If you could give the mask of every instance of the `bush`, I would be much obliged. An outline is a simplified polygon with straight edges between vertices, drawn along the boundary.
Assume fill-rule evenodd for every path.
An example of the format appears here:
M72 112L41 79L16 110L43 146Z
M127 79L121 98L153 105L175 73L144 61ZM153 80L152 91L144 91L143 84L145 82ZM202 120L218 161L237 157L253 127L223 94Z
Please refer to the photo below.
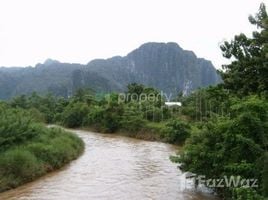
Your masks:
M143 114L136 108L138 107L132 106L126 106L124 109L124 113L122 117L120 125L122 129L127 130L125 131L135 132L139 130L145 126L143 125L147 122L143 119Z
M16 145L24 143L38 136L38 132L33 126L33 120L28 113L19 109L11 109L7 107L2 107L0 110L0 152Z
M24 110L11 108L5 105L0 104L0 173L0 192L12 188L34 179L44 174L49 171L56 169L76 158L83 150L84 146L82 140L75 135L58 128L47 128L43 125L37 123L32 120L32 112L28 112Z
M246 188L240 187L242 188L237 188L233 189L232 194L232 199L237 200L265 200L264 197L263 197L256 192L256 191L251 188L244 187Z
M190 126L184 122L174 119L170 121L166 124L166 125L164 129L162 130L162 134L161 134L165 141L166 141L170 143L183 143L190 135Z
M183 169L197 174L204 175L208 178L228 176L239 176L246 179L258 179L259 189L252 191L247 190L249 196L253 196L253 197L241 196L243 192L237 191L237 199L254 199L255 194L261 194L261 189L267 188L267 182L265 179L265 174L267 173L265 157L268 145L268 125L267 127L268 106L266 101L255 97L245 98L242 102L237 102L232 105L230 111L230 117L217 117L204 124L200 129L192 133L184 148L184 150L179 160L182 164ZM224 196L229 198L232 188L218 188L218 192Z
M38 176L44 173L44 170L41 164L34 155L30 152L21 148L16 148L18 149L13 149L8 151L1 155L0 160L0 177L2 178L7 177L8 184L3 188L0 188L0 191L10 188L14 187L24 182L32 180L37 176Z
M148 106L144 111L144 115L143 117L148 120L154 122L159 122L164 119L165 116L163 115L167 113L167 110L164 110L164 109L153 106Z
M71 128L82 126L85 119L89 111L89 106L88 108L87 104L78 102L79 103L73 103L68 105L65 109L62 115L63 119L62 120L64 125Z
M99 106L95 106L90 108L90 111L87 116L85 120L84 119L84 124L87 125L94 125L101 126L101 123L103 119L104 113L105 112L104 108L103 108Z

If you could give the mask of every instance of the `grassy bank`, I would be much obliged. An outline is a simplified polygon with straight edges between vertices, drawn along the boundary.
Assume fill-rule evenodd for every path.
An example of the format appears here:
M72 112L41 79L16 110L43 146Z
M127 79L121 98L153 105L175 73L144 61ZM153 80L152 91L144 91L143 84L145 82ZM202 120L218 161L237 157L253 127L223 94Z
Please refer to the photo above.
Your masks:
M161 130L149 129L149 127L147 128L143 128L137 131L133 132L134 131L128 131L123 129L119 129L111 134L115 134L128 137L144 140L149 141L153 141L166 142L162 136L161 138ZM106 132L94 126L86 126L78 128L80 129L88 131L96 132L101 133L108 133L110 132Z
M161 122L147 122L143 124L141 124L139 128L135 130L123 129L124 128L119 129L112 133L113 134L139 139L149 141L155 141L173 144L178 145L183 145L184 139L190 130L190 126L188 126L184 123L179 121L180 122L170 121L163 121ZM90 131L104 133L110 133L108 132L107 132L103 129L99 127L93 126L83 126L79 129Z
M48 128L41 124L35 121L31 113L18 109L13 109L0 103L0 192L14 188L24 183L29 182L49 172L59 168L70 162L70 161L75 159L83 152L84 146L83 141L75 135L58 128Z

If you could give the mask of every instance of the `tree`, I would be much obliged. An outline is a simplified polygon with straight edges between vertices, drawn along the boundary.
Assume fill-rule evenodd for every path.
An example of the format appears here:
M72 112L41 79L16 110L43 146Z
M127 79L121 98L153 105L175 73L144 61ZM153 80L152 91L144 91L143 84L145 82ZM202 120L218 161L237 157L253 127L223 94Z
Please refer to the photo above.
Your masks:
M223 71L221 72L225 87L231 91L240 95L257 94L261 94L265 93L267 96L268 86L268 19L266 9L264 4L261 4L258 12L255 17L251 16L249 18L250 23L257 26L260 31L253 31L252 38L248 38L245 34L236 35L231 42L225 42L221 45L221 49L223 53L223 56L229 59L232 58L235 60L229 65L223 65Z
M136 103L132 102L128 104L125 104L124 106L124 110L120 124L122 128L128 131L133 132L140 130L144 125L146 123L144 119L143 118L143 114L141 110L139 109L139 105Z
M78 127L82 126L85 119L89 111L87 104L80 102L76 102L78 103L69 104L65 109L62 115L63 119L63 124L71 128Z
M94 91L92 89L88 88L80 88L78 89L77 89L73 97L72 98L74 102L83 102L88 104L89 105L93 103L94 103L95 99L94 101Z
M253 178L258 179L259 189L267 187L267 181L265 177L267 173L267 167L263 161L265 159L265 152L267 152L268 144L268 105L266 101L255 96L244 98L243 101L234 102L230 109L230 116L226 117L216 117L211 119L200 128L192 132L190 139L186 143L184 150L179 160L182 164L184 170L199 174L204 175L208 178L217 178L225 176L240 176L247 179ZM218 191L226 197L230 195L230 188L216 188L222 191Z
M23 95L13 98L11 102L10 101L11 106L16 108L17 107L27 109L25 108L29 108L28 102L29 103L27 98L26 95Z
M139 96L144 90L145 86L141 84L136 83L132 83L127 86L128 90L128 93L133 94L137 94Z
M182 121L180 121L176 119L172 119L166 124L166 128L164 129L162 134L167 142L174 143L182 144L190 134L190 126L186 123Z
M140 97L140 96L143 92L145 88L145 86L141 84L133 83L132 83L127 86L128 92L127 90L127 95L131 95L131 99L127 98L128 103L130 101L138 101Z
M205 175L207 179L233 176L240 177L247 179L257 179L259 188L238 187L214 188L221 195L226 199L246 200L253 199L264 199L261 195L267 196L268 179L267 172L268 126L268 104L267 100L268 94L268 19L265 5L261 3L259 13L254 17L250 15L249 20L253 25L256 25L259 30L254 32L252 38L249 38L244 34L237 35L231 42L225 42L221 47L224 57L234 59L231 64L223 66L222 77L224 82L218 86L199 91L212 106L211 110L213 115L208 117L206 121L198 124L193 130L190 137L186 142L183 152L177 160L181 163L181 168L185 170L201 175ZM192 94L184 106L193 108L194 97ZM215 115L217 107L221 109L226 107L227 112L222 115ZM202 117L204 104L203 106L199 100L199 102Z

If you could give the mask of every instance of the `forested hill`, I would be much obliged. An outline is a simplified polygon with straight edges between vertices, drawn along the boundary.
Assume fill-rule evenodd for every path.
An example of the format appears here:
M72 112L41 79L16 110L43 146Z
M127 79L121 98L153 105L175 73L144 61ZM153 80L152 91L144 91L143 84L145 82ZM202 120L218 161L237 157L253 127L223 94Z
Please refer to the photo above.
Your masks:
M197 58L193 52L184 50L176 43L147 43L123 57L118 56L107 59L97 59L90 62L86 65L67 63L62 63L58 61L49 59L42 64L38 64L34 67L17 68L0 68L0 99L7 99L13 96L24 94L29 94L35 91L42 94L50 92L54 94L66 97L72 94L77 88L88 87L93 89L98 92L124 91L128 83L136 82L151 86L168 93L177 93L180 91L187 93L199 87L203 87L209 85L215 85L220 79L214 67L210 61L201 58Z

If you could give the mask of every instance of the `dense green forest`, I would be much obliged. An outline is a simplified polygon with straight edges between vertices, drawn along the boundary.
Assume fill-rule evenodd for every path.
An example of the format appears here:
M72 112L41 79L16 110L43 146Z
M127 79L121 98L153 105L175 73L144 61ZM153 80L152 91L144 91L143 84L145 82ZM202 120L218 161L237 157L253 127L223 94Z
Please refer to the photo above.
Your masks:
M122 94L115 93L104 95L95 94L91 90L83 89L78 89L74 96L68 99L52 96L53 95L40 96L35 93L29 96L22 95L11 100L9 104L11 107L24 109L33 111L39 119L46 123L58 124L71 128L83 127L92 129L99 132L116 133L124 134L133 137L150 140L157 140L172 143L182 143L190 135L190 126L187 121L177 119L181 112L180 108L169 108L164 105L164 99L157 90L145 86L140 84L133 83L128 86L128 91L124 94L137 94L136 99L131 99L123 98ZM141 95L150 96L151 99L146 98L141 100Z
M180 169L204 176L208 179L220 179L226 177L240 177L247 180L256 179L259 187L212 187L223 199L252 200L261 200L268 196L268 74L268 19L265 5L261 4L259 12L254 16L250 16L249 21L258 28L250 38L243 34L238 35L230 42L225 42L221 47L224 56L232 60L231 64L224 65L221 74L224 83L197 90L188 96L178 94L173 100L182 102L183 107L168 107L163 103L167 100L164 95L156 89L135 83L129 84L125 93L98 94L89 89L77 89L76 93L70 98L57 97L50 94L43 96L33 93L27 96L21 95L1 105L0 119L2 124L0 132L1 154L0 161L1 171L6 173L1 175L5 181L0 183L0 188L12 187L29 180L61 165L75 158L82 150L82 143L74 136L59 129L48 129L35 121L61 125L72 128L87 128L101 132L116 133L143 139L161 141L176 144L184 144L183 151L176 157L171 159L180 163ZM21 162L20 169L16 169L17 162ZM10 165L15 167L10 169ZM63 145L54 145L59 143ZM43 154L44 150L47 154Z

